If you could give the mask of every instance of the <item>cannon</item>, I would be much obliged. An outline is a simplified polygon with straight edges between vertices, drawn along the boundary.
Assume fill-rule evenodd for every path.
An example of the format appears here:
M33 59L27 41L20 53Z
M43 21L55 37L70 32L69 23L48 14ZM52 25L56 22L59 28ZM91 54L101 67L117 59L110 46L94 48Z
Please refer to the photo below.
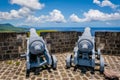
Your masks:
M57 60L55 56L56 55L50 55L45 42L42 37L41 37L37 34L35 29L33 28L31 28L30 31L30 36L31 37L27 38L27 50L25 55L21 55L21 56L25 56L26 58L26 69L27 67L26 72L26 77L29 77L30 72L33 68L37 70L39 68L44 66L48 66L54 68L52 69L56 69L57 65Z
M98 64L100 67L100 72L103 73L104 71L104 58L102 56L100 51L102 50L98 49L99 50L95 51L94 36L91 35L91 31L89 27L86 27L81 37L80 35L79 38L77 42L75 47L74 48L74 55L68 55L66 59L66 67L69 68L72 66L72 63L76 66L90 67L92 70L94 74L94 69L97 64L94 62L97 60L99 60L100 63ZM74 70L76 68L75 66Z

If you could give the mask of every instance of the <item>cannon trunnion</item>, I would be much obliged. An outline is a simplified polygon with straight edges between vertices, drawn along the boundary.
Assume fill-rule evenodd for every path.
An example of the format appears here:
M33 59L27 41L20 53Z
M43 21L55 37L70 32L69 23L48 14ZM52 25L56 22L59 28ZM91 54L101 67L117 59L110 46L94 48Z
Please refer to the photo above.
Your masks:
M27 40L27 51L25 55L26 57L26 69L27 67L26 72L26 77L29 77L30 71L33 69L35 69L36 74L37 72L36 71L39 67L46 66L50 66L54 69L56 69L57 65L57 60L55 56L56 55L50 55L46 45L42 37L41 37L37 34L35 29L33 28L31 28L30 31L30 36Z
M69 68L71 67L72 63L76 66L84 66L91 67L93 70L94 72L95 65L96 67L95 60L96 59L100 60L100 65L99 63L100 67L100 72L103 73L104 69L104 60L101 54L100 50L99 48L96 52L95 50L94 43L94 38L95 37L91 36L90 28L89 27L85 28L85 29L83 33L81 37L80 35L77 43L75 47L74 48L74 55L72 56L73 55L68 55L66 59L66 67Z

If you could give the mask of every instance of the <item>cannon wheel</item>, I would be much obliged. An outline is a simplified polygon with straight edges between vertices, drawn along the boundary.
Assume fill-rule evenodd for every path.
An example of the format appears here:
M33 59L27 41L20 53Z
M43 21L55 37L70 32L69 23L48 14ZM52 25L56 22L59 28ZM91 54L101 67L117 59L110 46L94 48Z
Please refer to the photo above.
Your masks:
M66 61L66 68L70 68L72 65L72 55L68 55Z
M100 57L100 73L103 73L104 71L104 59L101 55Z
M26 77L29 77L30 73L30 70L28 68L26 71Z
M51 55L52 63L51 67L55 70L56 70L57 66L57 60L55 56L56 55Z

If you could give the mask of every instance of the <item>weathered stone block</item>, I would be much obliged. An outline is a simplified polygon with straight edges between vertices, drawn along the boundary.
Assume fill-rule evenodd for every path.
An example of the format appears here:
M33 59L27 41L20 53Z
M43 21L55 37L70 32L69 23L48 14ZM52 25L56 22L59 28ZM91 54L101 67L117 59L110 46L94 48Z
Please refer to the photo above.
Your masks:
M7 54L13 52L10 50L6 50L6 52Z
M3 42L0 42L0 46L3 46Z
M14 49L14 47L13 46L9 46L9 50Z
M0 48L3 50L8 50L8 47L6 46Z
M9 45L9 42L3 42L5 43L2 45L7 46Z

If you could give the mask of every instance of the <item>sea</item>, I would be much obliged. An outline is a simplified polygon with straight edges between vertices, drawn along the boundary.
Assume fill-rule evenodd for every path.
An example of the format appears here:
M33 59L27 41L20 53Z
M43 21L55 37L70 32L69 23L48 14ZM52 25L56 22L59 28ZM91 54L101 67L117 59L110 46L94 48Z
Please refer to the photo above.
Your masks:
M35 29L40 30L50 30L63 31L72 31L83 32L85 28L86 27L38 27ZM91 27L91 32L93 36L95 33L96 32L120 32L120 27Z

